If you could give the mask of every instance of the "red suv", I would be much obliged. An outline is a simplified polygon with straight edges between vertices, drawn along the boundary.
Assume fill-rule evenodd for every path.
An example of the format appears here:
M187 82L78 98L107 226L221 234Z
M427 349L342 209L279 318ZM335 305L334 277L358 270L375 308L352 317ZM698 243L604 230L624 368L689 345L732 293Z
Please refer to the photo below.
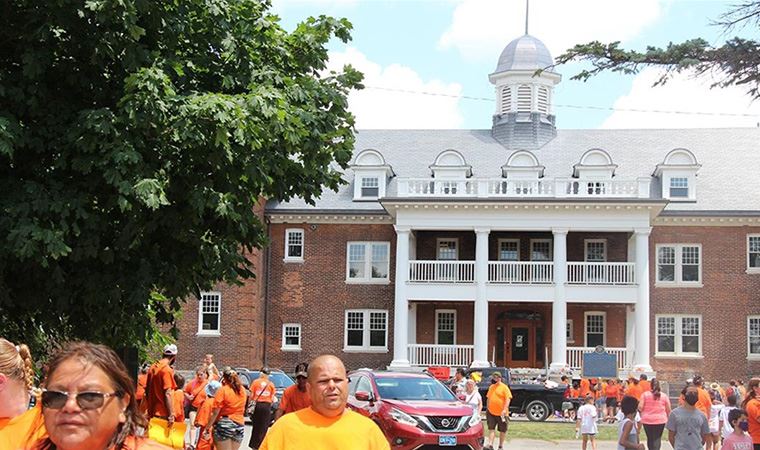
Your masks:
M458 399L450 390L437 380L425 374L376 371L361 369L349 374L349 407L375 421L383 432L394 450L429 450L442 448L460 450L481 450L483 442L483 428L480 413Z

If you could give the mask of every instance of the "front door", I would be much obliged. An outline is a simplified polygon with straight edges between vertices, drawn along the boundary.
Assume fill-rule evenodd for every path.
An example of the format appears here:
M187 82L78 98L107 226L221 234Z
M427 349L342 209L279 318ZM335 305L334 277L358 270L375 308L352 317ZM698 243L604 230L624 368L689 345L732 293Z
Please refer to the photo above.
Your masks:
M506 324L505 345L506 367L535 367L536 361L536 325L535 321L510 321Z

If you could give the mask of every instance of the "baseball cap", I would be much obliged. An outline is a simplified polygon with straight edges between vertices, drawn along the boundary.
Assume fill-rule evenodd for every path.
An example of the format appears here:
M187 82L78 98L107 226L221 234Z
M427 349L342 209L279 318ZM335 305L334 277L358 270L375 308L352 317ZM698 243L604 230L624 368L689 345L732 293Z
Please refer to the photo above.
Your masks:
M308 378L308 375L306 371L300 370L302 371L299 371L295 374L296 378L301 377Z
M220 382L215 380L211 380L213 381L208 382L205 389L207 396L211 397L215 396L216 393L221 386Z
M270 369L267 367L262 367L261 369L261 373L268 375L271 373Z
M502 374L500 372L496 371L491 374L492 379L493 378L502 378Z
M173 356L177 355L178 351L177 346L174 344L166 344L168 345L164 346L163 353L165 355L169 355Z

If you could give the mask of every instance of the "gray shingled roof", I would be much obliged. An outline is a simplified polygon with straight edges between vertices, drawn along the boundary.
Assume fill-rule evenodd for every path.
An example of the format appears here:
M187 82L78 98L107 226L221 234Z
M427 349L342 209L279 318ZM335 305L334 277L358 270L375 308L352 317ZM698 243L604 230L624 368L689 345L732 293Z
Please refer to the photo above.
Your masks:
M760 212L760 128L733 129L710 129L558 130L557 137L534 153L545 168L544 176L548 178L572 176L573 166L588 149L597 148L605 149L618 166L614 176L621 178L633 178L652 175L657 164L662 163L669 151L675 148L685 148L691 151L702 166L697 174L697 201L690 203L670 203L665 211L714 211ZM430 177L430 166L439 153L448 149L455 149L461 153L472 168L473 177L501 177L500 169L514 149L507 149L492 138L490 129L482 130L364 130L357 132L355 154L366 149L374 149L380 152L398 177ZM378 202L353 202L353 171L348 169L344 175L349 182L337 192L325 191L314 207L298 199L287 202L269 202L267 209L273 212L280 210L381 212L383 208ZM395 196L395 179L388 184L387 197ZM653 179L652 194L659 197L659 179Z

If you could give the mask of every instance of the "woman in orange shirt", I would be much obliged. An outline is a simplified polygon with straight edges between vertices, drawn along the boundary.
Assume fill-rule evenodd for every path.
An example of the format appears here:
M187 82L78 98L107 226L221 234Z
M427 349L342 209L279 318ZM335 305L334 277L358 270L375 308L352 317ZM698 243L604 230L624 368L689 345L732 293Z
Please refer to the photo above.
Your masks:
M186 385L184 392L185 402L187 403L186 414L190 421L190 441L194 442L196 439L195 429L193 425L196 421L196 414L201 406L207 398L206 387L208 382L207 377L207 372L205 366L200 366L196 368L196 377Z
M760 378L752 378L748 384L747 394L742 404L742 409L746 410L749 426L749 433L752 439L753 445L755 449L760 448Z
M222 386L214 397L214 409L208 422L204 428L204 437L208 437L213 426L213 437L217 450L233 450L239 448L244 436L244 416L247 397L246 392L240 381L236 372L229 367L225 367L222 372Z
M31 394L34 378L33 365L29 349L25 344L16 345L5 339L0 338L0 449L7 449L28 448L35 441L46 436L39 405L29 410Z

